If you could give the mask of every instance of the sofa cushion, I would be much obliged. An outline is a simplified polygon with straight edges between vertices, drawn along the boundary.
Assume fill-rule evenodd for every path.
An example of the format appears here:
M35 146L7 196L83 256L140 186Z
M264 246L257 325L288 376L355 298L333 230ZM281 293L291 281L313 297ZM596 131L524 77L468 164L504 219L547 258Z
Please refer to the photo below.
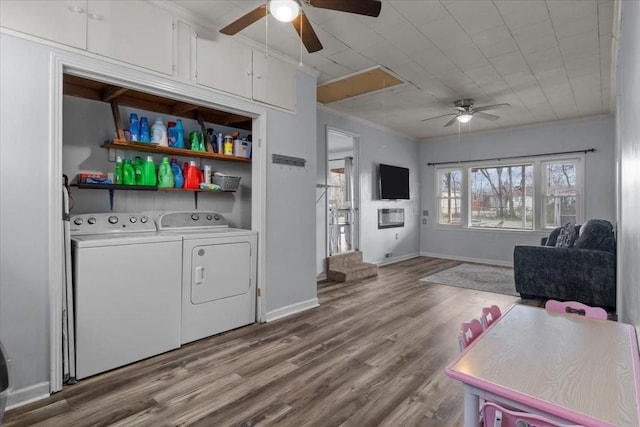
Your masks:
M613 227L611 223L605 220L597 219L591 219L583 224L580 230L579 236L574 245L575 248L584 249L605 250L611 252L615 252L615 241L613 233Z
M564 226L560 227L560 231L556 240L555 246L558 247L569 248L573 246L578 236L578 228L576 228L575 224L568 223Z
M542 244L545 246L556 246L557 239L561 231L562 227L556 227L550 234L548 238L544 238L546 241Z

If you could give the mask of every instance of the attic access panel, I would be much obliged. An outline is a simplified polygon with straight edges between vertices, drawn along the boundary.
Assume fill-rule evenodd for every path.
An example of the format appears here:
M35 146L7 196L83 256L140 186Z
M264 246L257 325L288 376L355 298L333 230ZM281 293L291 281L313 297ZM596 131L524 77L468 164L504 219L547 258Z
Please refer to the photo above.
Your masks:
M317 101L323 104L334 102L353 97L382 90L405 83L390 71L381 66L377 66L357 73L333 80L317 87Z
M171 115L196 120L199 112L205 122L227 126L249 131L252 131L252 119L248 117L177 100L106 83L64 73L63 82L63 93L66 95L105 102L117 100L119 105Z

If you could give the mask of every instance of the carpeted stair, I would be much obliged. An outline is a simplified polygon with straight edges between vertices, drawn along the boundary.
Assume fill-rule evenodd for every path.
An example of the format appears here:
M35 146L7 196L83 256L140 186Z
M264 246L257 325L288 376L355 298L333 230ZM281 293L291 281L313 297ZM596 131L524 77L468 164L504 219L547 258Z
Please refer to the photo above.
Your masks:
M333 281L342 282L362 279L377 276L377 265L363 262L363 255L361 251L355 251L331 256L327 258L327 278Z

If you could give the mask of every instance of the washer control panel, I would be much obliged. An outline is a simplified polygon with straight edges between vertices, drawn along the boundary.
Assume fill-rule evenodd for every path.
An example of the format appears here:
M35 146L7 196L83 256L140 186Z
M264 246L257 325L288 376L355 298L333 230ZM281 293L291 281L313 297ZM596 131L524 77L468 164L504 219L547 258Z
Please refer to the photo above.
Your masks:
M171 212L161 215L158 220L159 230L193 229L194 228L228 227L226 219L222 215L215 212L205 211L192 211L188 212Z
M156 232L156 227L155 222L144 214L136 213L97 213L93 214L84 214L72 216L70 220L70 234L75 235L101 234L118 233L149 232Z

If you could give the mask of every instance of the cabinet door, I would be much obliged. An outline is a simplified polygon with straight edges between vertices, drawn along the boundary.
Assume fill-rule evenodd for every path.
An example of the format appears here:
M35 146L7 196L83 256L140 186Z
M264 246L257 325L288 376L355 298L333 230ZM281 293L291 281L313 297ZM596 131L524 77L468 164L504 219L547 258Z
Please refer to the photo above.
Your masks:
M216 41L212 41L200 38L196 38L197 78L197 83L247 98L251 98L252 92L252 52L250 48L227 37L222 37Z
M173 73L173 18L170 13L150 3L138 0L124 1L110 1L88 0L88 27L87 49L94 53L170 75Z
M23 0L1 0L0 5L0 26L23 32L63 44L83 49L86 49L86 22L87 0L57 1L43 0L39 1Z
M295 110L296 104L296 81L297 69L291 64L287 63L272 56L267 56L263 53L253 51L253 99L259 101L291 110Z

